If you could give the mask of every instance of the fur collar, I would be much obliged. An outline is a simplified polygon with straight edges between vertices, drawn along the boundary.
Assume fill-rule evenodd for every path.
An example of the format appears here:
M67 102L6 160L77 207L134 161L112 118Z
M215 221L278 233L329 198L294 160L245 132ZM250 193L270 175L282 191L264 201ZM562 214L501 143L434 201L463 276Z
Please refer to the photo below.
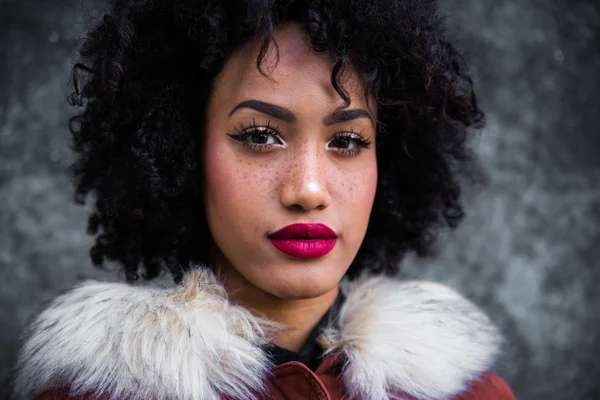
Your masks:
M15 398L26 399L47 387L69 383L73 394L94 390L113 394L111 398L196 400L201 399L217 399L221 396L244 399L254 398L252 392L263 392L265 374L273 367L261 348L277 325L253 316L244 308L229 303L224 290L213 273L208 268L197 268L186 274L183 284L168 289L152 287L136 287L123 283L86 282L55 299L30 327L19 356L15 386ZM339 315L339 330L332 326L326 329L321 342L327 344L328 352L341 351L347 359L342 377L352 397L374 399L388 399L388 387L407 393L417 399L443 399L465 390L469 382L491 367L499 351L501 337L487 316L472 303L449 288L438 283L414 281L405 282L383 277L369 277L353 283L345 290L346 298Z

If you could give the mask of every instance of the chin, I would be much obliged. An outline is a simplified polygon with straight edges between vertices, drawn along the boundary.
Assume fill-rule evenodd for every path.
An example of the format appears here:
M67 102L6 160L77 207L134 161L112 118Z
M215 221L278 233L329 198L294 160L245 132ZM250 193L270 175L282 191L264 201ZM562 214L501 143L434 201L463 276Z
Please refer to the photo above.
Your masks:
M328 292L324 290L322 291L315 290L315 287L296 287L289 290L278 290L274 295L281 299L286 300L297 300L317 298L322 296Z
M329 290L319 290L312 286L308 286L302 287L294 286L296 287L285 288L279 287L271 291L270 291L272 295L283 300L297 300L317 298L322 296L329 292L333 288L329 288Z
M287 300L316 298L325 295L338 286L342 276L338 278L338 274L328 273L326 277L321 273L314 273L309 274L303 273L288 273L283 276L276 274L272 274L268 279L264 280L265 284L260 288L276 297ZM309 272L308 268L305 272Z

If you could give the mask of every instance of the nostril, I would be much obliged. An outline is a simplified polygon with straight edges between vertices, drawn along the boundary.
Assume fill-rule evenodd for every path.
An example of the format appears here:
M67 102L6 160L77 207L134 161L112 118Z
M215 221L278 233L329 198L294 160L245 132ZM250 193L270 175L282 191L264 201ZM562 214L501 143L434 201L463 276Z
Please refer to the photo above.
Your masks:
M286 208L293 210L294 211L301 211L305 208L302 205L298 204L293 204L290 206Z

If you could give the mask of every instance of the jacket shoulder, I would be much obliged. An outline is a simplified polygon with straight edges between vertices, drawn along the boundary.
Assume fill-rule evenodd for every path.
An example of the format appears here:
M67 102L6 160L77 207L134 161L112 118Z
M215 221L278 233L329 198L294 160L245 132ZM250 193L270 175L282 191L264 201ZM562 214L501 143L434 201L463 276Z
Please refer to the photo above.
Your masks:
M501 377L492 372L487 372L480 377L479 379L472 382L468 390L455 397L453 400L476 400L480 399L491 400L516 400L516 398L509 386Z

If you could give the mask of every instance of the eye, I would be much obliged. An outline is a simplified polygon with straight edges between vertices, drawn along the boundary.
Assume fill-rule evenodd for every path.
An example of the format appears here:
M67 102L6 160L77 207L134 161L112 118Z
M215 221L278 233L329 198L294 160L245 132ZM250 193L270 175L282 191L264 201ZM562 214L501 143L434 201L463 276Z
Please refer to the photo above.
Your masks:
M264 151L274 146L283 145L276 127L270 127L270 123L268 123L264 126L257 125L254 120L251 126L242 126L236 130L237 133L233 134L227 133L231 138L240 142L244 145L256 151Z
M370 148L371 142L363 137L361 133L347 132L343 132L338 134L329 142L328 147L337 149L341 153L345 155L354 156L358 155L365 148Z
M335 144L336 147L345 149L349 149L356 148L359 146L356 140L356 139L348 137L349 136L342 136L340 137L334 138L331 143Z
M258 127L260 128L255 128L249 131L242 134L240 139L247 143L254 144L269 145L277 143L274 134L267 129L263 127Z

